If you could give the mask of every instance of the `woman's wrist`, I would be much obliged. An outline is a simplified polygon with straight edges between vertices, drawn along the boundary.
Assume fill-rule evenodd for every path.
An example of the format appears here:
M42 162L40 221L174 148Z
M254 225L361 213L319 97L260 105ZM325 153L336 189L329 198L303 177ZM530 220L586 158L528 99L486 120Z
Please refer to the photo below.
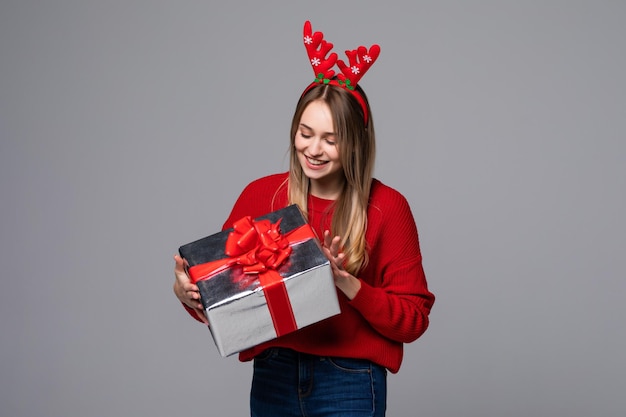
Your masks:
M337 286L344 294L350 300L354 299L359 291L361 287L361 281L357 278L351 275L350 275L336 283Z

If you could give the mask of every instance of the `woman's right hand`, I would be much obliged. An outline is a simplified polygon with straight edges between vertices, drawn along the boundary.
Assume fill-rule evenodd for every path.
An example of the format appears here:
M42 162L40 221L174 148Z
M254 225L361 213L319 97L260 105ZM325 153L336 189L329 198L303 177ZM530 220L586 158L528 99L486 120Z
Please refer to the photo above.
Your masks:
M199 289L196 285L192 283L186 271L185 265L185 261L180 255L175 255L174 258L175 262L175 266L174 270L175 278L173 290L178 299L186 306L194 312L198 319L199 319L207 325L208 323L203 306L200 300L200 296Z

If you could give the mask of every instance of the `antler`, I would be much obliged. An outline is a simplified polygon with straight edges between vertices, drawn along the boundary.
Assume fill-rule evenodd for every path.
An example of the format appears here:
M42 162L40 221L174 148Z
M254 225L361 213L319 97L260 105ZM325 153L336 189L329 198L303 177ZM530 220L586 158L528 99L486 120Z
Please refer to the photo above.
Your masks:
M345 52L349 60L349 66L342 60L337 60L337 65L342 72L337 77L346 84L346 88L352 89L369 69L377 59L380 53L380 45L375 44L370 47L369 52L365 46L360 46L355 50Z
M333 52L326 57L329 51L333 48L333 44L324 40L321 32L312 33L312 29L310 21L306 21L304 27L304 36L303 41L313 70L316 77L320 78L320 73L323 79L331 79L334 75L334 70L331 69L337 61L337 54Z
M367 126L368 120L368 107L363 97L354 89L358 82L374 63L380 54L380 46L376 44L372 45L369 50L364 46L360 46L356 49L351 51L346 51L350 66L346 65L343 60L337 60L337 53L329 53L333 47L333 44L324 40L322 32L317 32L313 33L310 21L306 21L304 25L304 35L303 39L316 79L305 89L304 94L311 88L319 83L335 85L350 91L359 103L363 111L364 120ZM337 75L336 79L332 79L336 71L332 69L336 62L341 72Z

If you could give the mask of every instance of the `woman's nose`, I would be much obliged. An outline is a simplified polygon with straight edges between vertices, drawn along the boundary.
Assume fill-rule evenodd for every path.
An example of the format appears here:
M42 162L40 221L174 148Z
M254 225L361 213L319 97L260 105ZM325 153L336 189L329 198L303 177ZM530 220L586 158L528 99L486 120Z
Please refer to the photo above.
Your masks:
M321 154L322 152L321 142L319 138L315 137L314 137L310 143L309 146L309 151L311 154L311 156L317 156Z

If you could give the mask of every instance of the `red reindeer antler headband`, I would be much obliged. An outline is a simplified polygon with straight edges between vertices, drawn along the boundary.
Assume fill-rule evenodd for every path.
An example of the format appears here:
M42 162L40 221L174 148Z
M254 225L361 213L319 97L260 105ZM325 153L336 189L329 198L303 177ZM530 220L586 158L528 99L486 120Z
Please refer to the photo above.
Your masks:
M306 88L303 94L318 84L329 84L341 87L352 93L362 107L366 125L368 121L368 115L367 106L364 99L361 95L355 88L358 82L374 63L380 54L380 46L376 44L372 45L369 50L364 46L360 46L354 50L345 52L349 61L349 65L346 65L344 61L337 58L337 54L333 52L329 54L333 47L333 44L323 39L323 33L319 32L313 33L310 21L306 21L304 25L304 34L303 41L312 67L316 78L314 82ZM333 69L335 62L341 72L333 79L335 72Z

